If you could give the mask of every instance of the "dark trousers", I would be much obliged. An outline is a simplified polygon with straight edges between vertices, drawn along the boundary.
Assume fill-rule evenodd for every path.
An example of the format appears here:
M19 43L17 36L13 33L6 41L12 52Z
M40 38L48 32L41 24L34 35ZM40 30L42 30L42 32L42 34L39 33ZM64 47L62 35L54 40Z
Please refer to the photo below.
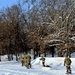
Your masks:
M42 65L45 66L45 62L42 62Z
M66 68L66 73L71 73L71 70L70 65L67 65Z

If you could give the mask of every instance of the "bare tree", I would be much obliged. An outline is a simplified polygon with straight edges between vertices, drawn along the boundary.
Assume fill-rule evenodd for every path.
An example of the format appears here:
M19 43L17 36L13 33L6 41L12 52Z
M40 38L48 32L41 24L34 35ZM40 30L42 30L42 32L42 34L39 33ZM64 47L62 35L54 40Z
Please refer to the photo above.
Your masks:
M42 0L38 1L38 4L36 4L37 1L36 0L34 5L31 10L29 11L30 13L29 15L30 15L30 20L31 20L30 25L31 25L30 27L30 29L34 27L34 33L36 33L37 34L35 30L36 30L37 27L34 27L34 26L37 26L39 24L39 28L38 29L41 32L41 34L48 34L48 37L50 37L50 40L52 40L52 39L57 39L57 40L59 39L65 42L64 43L66 43L67 40L67 37L69 37L69 35L71 35L71 31L70 30L73 30L71 28L73 28L73 26L74 24L73 24L74 22L71 24L72 19L74 21L74 10L75 10L75 8L74 8L74 0L65 1L65 0L58 0L56 1L56 0L51 1L51 0L44 0L42 1ZM33 15L30 15L30 14L33 14ZM31 25L31 23L33 24ZM34 25L33 27L32 25ZM39 35L42 36L42 35ZM36 4L36 6L35 5ZM69 32L67 33L67 32ZM73 32L72 32L73 33ZM69 34L68 33L69 33ZM68 34L68 35L67 34Z
M11 7L6 9L3 11L1 10L2 13L0 15L0 28L3 28L0 31L0 38L1 40L0 45L0 49L2 49L1 53L2 52L6 49L8 49L5 51L9 54L8 55L11 53L16 53L16 59L19 52L23 51L27 53L29 47L34 47L35 45L33 44L37 43L40 47L40 49L36 52L39 53L46 53L44 49L45 49L45 44L46 44L45 40L48 40L50 42L49 40L59 40L64 41L63 44L59 49L63 49L63 47L62 47L63 45L65 49L66 48L65 45L66 43L68 47L69 43L70 44L74 44L74 42L72 43L70 37L74 36L75 30L75 15L74 17L75 13L75 1L73 0L43 0L23 0L23 4L22 7L20 3L19 3L16 5L11 6ZM3 44L1 43L3 40ZM52 44L51 42L50 44Z

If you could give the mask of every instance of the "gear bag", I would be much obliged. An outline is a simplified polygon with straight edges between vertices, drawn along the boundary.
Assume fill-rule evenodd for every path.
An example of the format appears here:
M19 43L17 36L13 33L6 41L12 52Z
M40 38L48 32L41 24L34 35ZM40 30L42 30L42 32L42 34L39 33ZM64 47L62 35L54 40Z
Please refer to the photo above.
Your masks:
M70 58L66 58L65 60L65 64L68 65L72 64L71 63L71 62Z

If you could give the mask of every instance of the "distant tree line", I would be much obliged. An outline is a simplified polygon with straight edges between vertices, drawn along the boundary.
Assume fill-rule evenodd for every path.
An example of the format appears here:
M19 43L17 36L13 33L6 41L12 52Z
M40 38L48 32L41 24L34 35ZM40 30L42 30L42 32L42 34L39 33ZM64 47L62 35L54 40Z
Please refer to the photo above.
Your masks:
M43 40L45 36L51 37L49 38L52 39L60 39L66 43L67 43L67 39L69 38L66 37L71 37L75 32L75 1L73 0L37 0L39 1L35 0L22 0L22 2L19 1L17 4L10 6L12 7L2 8L0 11L0 55L8 54L8 58L10 58L7 60L11 60L10 57L11 55L15 54L16 56L16 60L18 60L18 57L19 53L25 53L27 54L29 49L33 48L33 50L36 46L37 45L39 46L39 49L37 51L37 55L41 53L46 53L45 50L45 46L42 40ZM35 43L39 43L37 44ZM12 58L13 60L13 57Z

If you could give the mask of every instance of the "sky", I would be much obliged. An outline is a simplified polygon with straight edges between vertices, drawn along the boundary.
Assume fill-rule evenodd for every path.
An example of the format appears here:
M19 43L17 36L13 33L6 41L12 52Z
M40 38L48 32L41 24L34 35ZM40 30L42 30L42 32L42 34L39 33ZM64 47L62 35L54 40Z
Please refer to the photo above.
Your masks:
M0 0L0 9L12 6L13 4L17 4L18 0Z

